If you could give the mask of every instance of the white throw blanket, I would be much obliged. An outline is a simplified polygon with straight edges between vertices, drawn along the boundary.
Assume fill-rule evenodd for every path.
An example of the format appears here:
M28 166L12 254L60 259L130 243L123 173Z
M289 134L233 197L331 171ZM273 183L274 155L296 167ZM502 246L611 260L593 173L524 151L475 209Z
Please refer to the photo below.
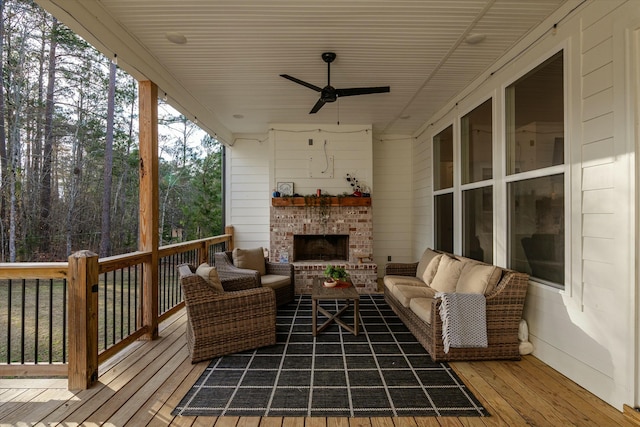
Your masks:
M440 315L443 322L443 336L444 352L448 353L450 347L456 348L487 347L488 345L486 322L486 300L484 295L480 294L471 294L445 293L439 292L435 294L435 298L441 298L442 302L440 306Z

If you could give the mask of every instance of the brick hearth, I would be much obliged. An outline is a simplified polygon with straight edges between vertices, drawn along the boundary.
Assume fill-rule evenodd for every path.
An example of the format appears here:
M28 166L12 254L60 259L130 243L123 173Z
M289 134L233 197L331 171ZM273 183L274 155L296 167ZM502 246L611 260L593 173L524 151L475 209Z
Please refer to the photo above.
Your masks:
M342 260L332 261L306 261L294 262L295 270L296 294L310 293L313 277L322 275L324 269L327 264L331 264L345 267L358 291L362 293L375 292L377 288L377 265L372 262L358 262L361 257L369 258L373 256L373 234L372 211L370 206L327 206L323 207L313 206L272 206L270 214L270 259L277 262L283 254L290 260L293 256L293 236L301 234L311 235L344 234L349 235L349 261Z

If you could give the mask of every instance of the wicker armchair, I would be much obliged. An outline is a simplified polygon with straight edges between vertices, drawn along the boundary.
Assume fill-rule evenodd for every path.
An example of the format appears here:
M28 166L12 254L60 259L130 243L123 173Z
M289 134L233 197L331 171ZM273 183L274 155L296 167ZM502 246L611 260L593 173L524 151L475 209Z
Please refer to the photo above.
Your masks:
M277 307L286 304L294 300L295 296L294 271L293 263L276 263L265 260L266 275L262 278L259 272L255 270L238 268L233 261L233 255L231 251L214 253L214 259L215 265L221 278L233 276L245 283L251 283L253 287L270 287L275 291ZM288 277L289 281L277 280L274 283L271 279L277 276ZM226 286L223 280L223 285L226 290Z
M257 288L246 290L218 293L201 277L195 274L195 268L187 263L177 267L183 292L188 318L186 335L191 362L195 363L223 355L276 344L276 308L274 291L268 288Z

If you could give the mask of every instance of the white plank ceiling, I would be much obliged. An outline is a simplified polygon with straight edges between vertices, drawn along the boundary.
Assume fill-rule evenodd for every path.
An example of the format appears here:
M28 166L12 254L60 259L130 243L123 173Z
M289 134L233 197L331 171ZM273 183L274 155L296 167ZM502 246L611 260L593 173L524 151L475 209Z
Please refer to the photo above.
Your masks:
M572 0L179 0L36 0L43 6L106 54L118 56L118 64L137 78L152 80L158 84L161 97L166 92L170 102L191 119L197 118L201 126L230 144L238 133L266 133L272 123L306 123L312 128L326 123L372 124L377 135L412 135L419 131L428 119L474 79L484 73L515 44L553 13L561 14L580 2ZM333 51L338 55L331 67L331 85L337 88L390 85L390 93L345 97L326 105L316 114L308 114L320 95L316 92L281 77L285 73L323 88L327 81L327 67L320 57L324 51ZM166 38L169 31L186 36L186 44L173 44ZM472 45L464 41L471 34L484 34L484 42Z

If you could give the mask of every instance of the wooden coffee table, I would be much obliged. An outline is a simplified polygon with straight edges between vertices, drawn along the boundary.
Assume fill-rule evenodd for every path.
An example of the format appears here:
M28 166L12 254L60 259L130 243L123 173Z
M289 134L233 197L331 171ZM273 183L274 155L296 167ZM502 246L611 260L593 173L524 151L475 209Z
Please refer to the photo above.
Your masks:
M330 288L324 286L324 277L315 277L312 289L312 322L313 336L315 336L333 322L338 324L355 335L357 336L359 332L359 295L353 284L349 281L349 287L340 287L340 285ZM323 300L344 301L346 304L335 313L331 313L317 303ZM354 322L353 326L347 324L339 317L350 307L351 301L353 301L354 311ZM318 311L329 318L321 326L317 327L317 317Z

